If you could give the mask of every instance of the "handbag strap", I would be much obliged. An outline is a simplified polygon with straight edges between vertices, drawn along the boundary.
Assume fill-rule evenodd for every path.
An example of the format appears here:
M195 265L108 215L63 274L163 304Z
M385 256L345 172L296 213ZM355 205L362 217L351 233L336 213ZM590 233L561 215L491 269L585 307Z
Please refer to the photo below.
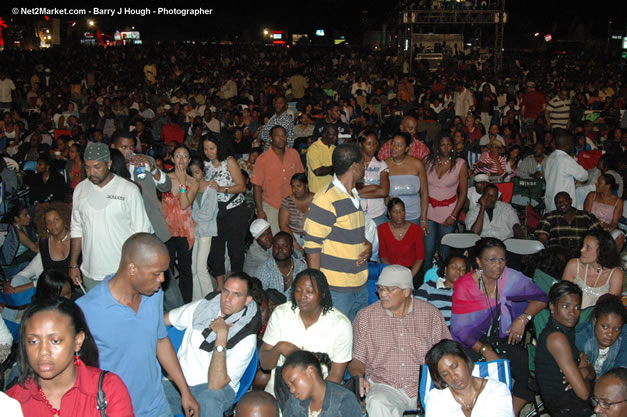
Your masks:
M106 397L105 393L102 388L105 374L109 372L103 370L100 375L98 383L97 405L97 409L101 411L100 412L101 417L107 417L106 412L107 404Z

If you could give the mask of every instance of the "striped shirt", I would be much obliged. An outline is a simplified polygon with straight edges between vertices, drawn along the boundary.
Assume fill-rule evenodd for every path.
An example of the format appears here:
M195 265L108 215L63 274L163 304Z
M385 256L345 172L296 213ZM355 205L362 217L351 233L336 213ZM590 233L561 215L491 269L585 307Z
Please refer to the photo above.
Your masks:
M571 223L567 222L564 214L557 210L544 215L535 232L536 235L543 234L547 235L548 241L547 248L556 248L560 247L568 249L574 256L578 252L581 244L581 240L585 232L592 229L600 229L600 225L597 219L591 214L587 212L575 209L575 215Z
M321 253L320 262L320 269L325 275L332 289L338 291L348 291L362 287L366 284L368 275L367 263L357 266L356 262L364 249L365 233L365 217L358 198L353 199L357 194L356 190L352 190L353 197L346 191L335 175L332 181L315 195L310 207L304 226L305 232L305 239L304 246L305 252L310 254Z
M553 129L557 128L561 128L565 129L567 128L570 116L570 105L571 103L569 99L562 100L559 96L556 96L552 99L551 99L547 105L547 110L549 113L549 118L551 125Z
M453 289L443 286L444 278L438 278L437 281L428 281L421 285L419 289L414 292L414 296L418 299L428 302L436 307L442 314L448 327L450 325L452 302Z

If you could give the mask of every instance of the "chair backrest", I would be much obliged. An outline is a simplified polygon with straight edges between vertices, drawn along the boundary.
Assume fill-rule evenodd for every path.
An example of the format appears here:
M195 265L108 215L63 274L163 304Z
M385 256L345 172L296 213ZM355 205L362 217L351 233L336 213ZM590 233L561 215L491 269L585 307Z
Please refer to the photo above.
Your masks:
M501 193L501 200L506 203L511 203L512 198L513 194L514 184L513 182L504 182L500 183L496 183L494 184L498 189Z
M429 281L435 281L439 278L437 274L438 268L434 267L426 271L424 277L423 282L425 283ZM440 261L444 263L444 260Z
M470 151L467 155L467 163L469 167L471 167L477 162L478 162L481 156L481 153L479 152L474 152Z
M255 378L257 370L258 364L258 351L259 350L255 349L253 356L240 380L240 385L233 404L237 403L242 396L246 393L252 384Z
M559 281L557 279L547 274L541 270L536 268L534 272L533 281L548 295L550 288Z
M541 251L544 249L544 245L540 241L536 240L521 239L509 238L504 241L507 251L515 254L524 255L528 255L536 253Z
M376 286L377 281L382 269L389 265L384 264L369 262L368 265L368 279L367 283L368 295L368 303L369 305L379 300L377 293Z
M480 236L474 233L448 233L443 236L441 240L441 245L449 246L450 247L460 249L469 248L475 245L478 240L480 240Z
M506 384L511 392L512 386L512 379L509 360L505 359L498 359L500 360L485 362L476 362L473 370L472 375L476 377L494 379ZM423 364L421 372L421 377L419 393L422 406L426 409L425 405L429 394L431 390L435 389L427 364Z
M179 349L182 342L185 331L183 330L179 330L172 326L167 326L167 333L174 348L175 352L178 352L178 348Z
M36 168L37 162L36 160L28 160L23 162L23 171L28 171L35 172Z
M580 165L587 170L596 167L598 161L602 155L603 152L600 150L591 150L589 151L581 151L579 152L577 160Z
M11 334L13 338L14 343L19 343L19 332L20 324L6 319L3 319L5 323L7 328Z

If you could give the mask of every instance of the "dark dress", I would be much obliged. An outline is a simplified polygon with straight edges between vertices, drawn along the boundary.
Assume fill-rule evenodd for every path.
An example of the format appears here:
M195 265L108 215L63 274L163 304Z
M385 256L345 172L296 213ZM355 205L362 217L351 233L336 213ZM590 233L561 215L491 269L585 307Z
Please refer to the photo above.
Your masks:
M567 338L572 351L574 361L579 364L579 350L576 345L575 340L575 328L571 329L564 327L552 317L538 339L535 361L536 373L536 377L540 390L541 395L546 406L550 410L553 417L563 416L566 417L585 417L592 416L593 414L589 401L583 401L575 394L573 390L565 391L565 386L563 383L563 375L558 365L553 356L549 351L546 344L548 336L552 333L557 332L563 333Z
M47 238L39 241L40 252L42 263L44 270L54 269L62 272L66 273L69 267L70 261L70 256L69 251L65 258L60 260L53 260L50 254L49 239L51 238Z

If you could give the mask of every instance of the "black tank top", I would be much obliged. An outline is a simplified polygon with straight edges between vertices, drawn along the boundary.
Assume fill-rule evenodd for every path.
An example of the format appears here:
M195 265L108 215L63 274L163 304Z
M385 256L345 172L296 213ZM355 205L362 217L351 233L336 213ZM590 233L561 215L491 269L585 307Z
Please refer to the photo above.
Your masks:
M54 260L51 258L49 246L49 238L40 240L39 244L41 257L44 270L53 269L63 272L67 273L70 261L70 256L69 252L64 259L60 260Z

